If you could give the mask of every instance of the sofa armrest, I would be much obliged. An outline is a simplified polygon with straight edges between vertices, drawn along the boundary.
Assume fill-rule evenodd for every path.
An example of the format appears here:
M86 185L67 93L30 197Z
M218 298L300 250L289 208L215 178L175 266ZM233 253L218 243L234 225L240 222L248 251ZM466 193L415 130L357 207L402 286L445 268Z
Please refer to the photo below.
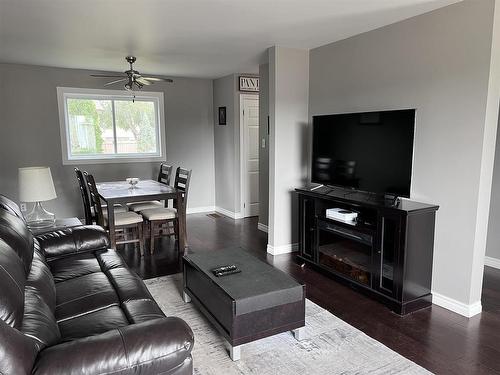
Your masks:
M109 246L109 238L106 232L102 227L95 225L83 225L45 233L35 236L46 258L54 258L77 253L107 249Z
M64 374L119 374L153 374L166 373L173 368L182 368L185 362L191 363L191 352L194 341L193 333L187 324L181 319L174 317L167 317L131 325L101 334L60 344L47 348L40 352L33 371L34 374L49 374L53 375Z

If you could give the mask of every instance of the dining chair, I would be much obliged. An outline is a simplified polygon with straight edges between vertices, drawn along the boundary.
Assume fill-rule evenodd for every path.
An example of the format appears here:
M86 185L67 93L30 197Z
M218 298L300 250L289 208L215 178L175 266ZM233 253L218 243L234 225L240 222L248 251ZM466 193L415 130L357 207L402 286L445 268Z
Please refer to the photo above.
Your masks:
M98 222L97 221L96 215L95 211L90 203L89 193L86 180L84 175L85 171L83 173L79 168L75 167L74 169L78 182L84 208L85 222L86 225L91 225ZM125 212L129 210L122 205L118 204L114 204L114 212ZM107 209L107 205L102 205L104 213Z
M159 201L145 201L143 202L133 202L127 204L129 210L136 212L140 212L140 211L152 208L167 207L169 202L162 203ZM166 185L170 185L171 178L173 166L169 165L165 163L161 163L158 176L157 181Z
M143 218L142 216L136 213L128 211L123 212L114 212L115 231L117 236L116 244L139 243L141 256L144 256L144 241ZM94 178L91 174L84 172L84 175L86 180L89 193L90 203L94 210L97 219L96 224L101 226L109 231L107 212L104 212ZM135 238L127 238L129 229L136 232Z
M155 237L164 236L170 236L174 235L177 240L179 233L178 216L177 209L181 209L185 210L187 206L187 200L191 175L192 171L178 167L176 171L174 186L177 190L182 192L182 200L180 203L175 199L173 208L167 207L150 208L140 211L141 214L149 225L150 235L150 251L153 255Z
M91 207L86 184L84 176L82 172L79 168L75 167L74 170L78 181L80 192L82 197L83 209L84 207L85 223L87 225L91 225L95 222L92 214Z

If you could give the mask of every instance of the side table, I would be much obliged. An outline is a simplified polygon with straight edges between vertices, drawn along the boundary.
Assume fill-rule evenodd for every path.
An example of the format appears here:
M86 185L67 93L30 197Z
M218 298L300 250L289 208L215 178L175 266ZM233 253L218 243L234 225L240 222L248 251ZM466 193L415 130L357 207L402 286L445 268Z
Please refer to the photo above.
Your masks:
M41 228L30 228L31 232L35 235L39 235L44 233L68 228L82 225L82 223L79 219L75 217L70 217L72 218L66 218L56 219L54 225L49 227Z

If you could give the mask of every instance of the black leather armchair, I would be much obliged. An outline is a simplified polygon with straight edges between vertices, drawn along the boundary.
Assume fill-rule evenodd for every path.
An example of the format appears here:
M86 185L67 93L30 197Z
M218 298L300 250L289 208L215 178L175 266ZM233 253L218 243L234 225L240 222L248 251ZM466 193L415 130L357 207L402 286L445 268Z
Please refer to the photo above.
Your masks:
M0 197L0 374L192 374L192 361L191 352L194 340L192 331L184 321L175 317L165 317L140 278L128 269L121 257L113 250L107 249L109 242L105 231L95 226L84 226L46 233L35 238L27 227L16 205L4 196Z

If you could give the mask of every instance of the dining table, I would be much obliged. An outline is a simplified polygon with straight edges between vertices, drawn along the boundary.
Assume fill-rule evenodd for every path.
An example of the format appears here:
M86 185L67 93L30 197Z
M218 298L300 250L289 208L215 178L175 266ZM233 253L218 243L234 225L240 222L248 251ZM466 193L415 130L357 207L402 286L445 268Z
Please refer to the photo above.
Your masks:
M178 229L178 241L179 251L183 252L187 248L186 211L183 192L172 186L168 185L152 180L140 180L136 185L132 185L126 181L121 181L101 182L96 184L97 190L101 199L107 204L108 222L109 235L112 249L116 249L116 241L114 212L115 204L127 205L127 203L149 201L157 200L174 201L174 205L177 209Z

